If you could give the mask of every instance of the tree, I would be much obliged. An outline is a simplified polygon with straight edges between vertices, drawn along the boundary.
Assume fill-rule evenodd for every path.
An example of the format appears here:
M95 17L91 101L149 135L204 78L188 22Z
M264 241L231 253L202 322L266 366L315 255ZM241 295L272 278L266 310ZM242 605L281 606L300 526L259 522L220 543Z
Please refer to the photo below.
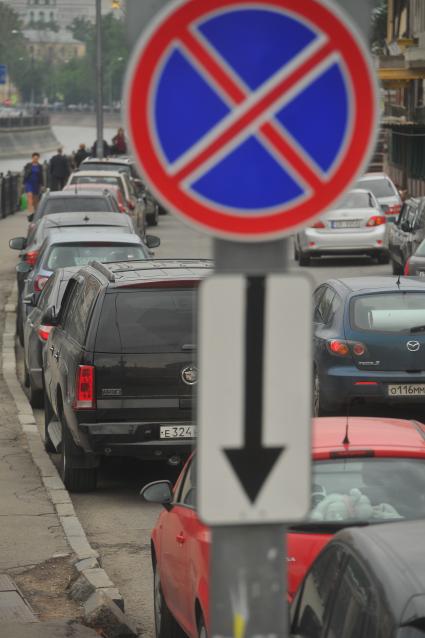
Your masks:
M22 25L17 13L4 2L0 2L0 63L7 65L11 80L17 85L19 85L19 73L21 69L21 63L28 55L25 45L25 39L22 33Z
M387 31L388 4L387 0L380 0L379 5L372 11L372 23L371 46L373 53L379 53L385 48Z

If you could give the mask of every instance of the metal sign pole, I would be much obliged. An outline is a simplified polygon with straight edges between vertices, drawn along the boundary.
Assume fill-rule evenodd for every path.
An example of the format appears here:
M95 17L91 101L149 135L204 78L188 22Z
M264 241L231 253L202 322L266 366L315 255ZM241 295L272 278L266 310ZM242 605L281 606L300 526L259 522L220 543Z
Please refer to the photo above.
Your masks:
M103 61L102 57L103 53L102 48L102 32L101 9L101 0L96 0L96 120L97 132L96 155L99 159L103 158L103 85Z
M285 525L261 525L219 526L212 528L211 568L210 572L211 638L243 638L254 636L258 638L283 638L287 636L288 621L286 599L286 556ZM263 243L245 244L222 240L214 240L215 267L217 274L240 274L263 277L272 273L282 273L287 271L289 240L280 240ZM257 469L254 465L251 472L256 473Z

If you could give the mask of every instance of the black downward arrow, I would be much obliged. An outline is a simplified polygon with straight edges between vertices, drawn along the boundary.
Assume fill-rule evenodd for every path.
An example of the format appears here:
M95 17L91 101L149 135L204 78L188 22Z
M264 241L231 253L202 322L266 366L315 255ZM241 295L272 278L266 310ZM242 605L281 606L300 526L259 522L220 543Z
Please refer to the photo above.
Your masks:
M262 442L264 348L265 302L265 277L248 277L247 286L245 345L246 358L245 363L244 432L244 447L237 449L223 449L249 499L253 504L279 457L285 449L284 447L272 448L263 447Z

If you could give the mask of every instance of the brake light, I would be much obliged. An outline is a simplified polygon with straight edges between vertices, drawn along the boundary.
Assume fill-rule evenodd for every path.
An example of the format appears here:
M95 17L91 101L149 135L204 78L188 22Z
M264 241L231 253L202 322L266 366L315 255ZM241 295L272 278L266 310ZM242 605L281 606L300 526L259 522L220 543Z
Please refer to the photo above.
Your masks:
M397 204L395 205L389 206L386 211L385 211L388 216L388 214L395 215L399 215L401 211L401 204Z
M34 266L37 260L39 253L39 251L28 251L25 256L25 260L29 265Z
M53 326L45 325L40 325L38 329L38 334L41 339L46 342L48 340L50 333L53 328Z
M411 273L409 271L410 263L410 258L408 258L404 267L404 275L407 276Z
M79 365L76 372L75 393L75 397L73 405L73 409L92 409L96 407L95 390L95 370L94 366L88 365Z
M39 275L35 278L34 283L34 288L35 292L41 292L43 289L49 278L49 277Z
M345 342L341 340L330 340L327 344L329 351L333 354L340 356L345 356L349 355L349 348L346 342Z
M379 226L386 223L386 217L383 215L374 215L368 220L367 225L368 227L372 227Z
M325 228L325 224L320 220L316 221L311 227L317 229L321 229Z

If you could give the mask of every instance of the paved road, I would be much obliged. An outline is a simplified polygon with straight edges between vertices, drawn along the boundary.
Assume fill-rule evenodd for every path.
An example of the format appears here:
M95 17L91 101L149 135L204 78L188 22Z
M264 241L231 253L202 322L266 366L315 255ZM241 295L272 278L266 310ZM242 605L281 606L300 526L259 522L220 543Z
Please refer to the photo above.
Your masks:
M92 494L72 496L73 503L92 545L99 550L104 566L125 597L128 612L135 621L144 638L154 638L149 544L150 532L158 512L158 507L141 502L138 494L142 485L151 480L175 477L175 471L162 464L143 464L139 462L109 462L103 466L98 490ZM211 241L181 223L171 215L161 216L159 227L151 231L159 234L162 242L161 247L157 252L157 257L212 257ZM371 260L362 258L344 259L337 258L318 262L311 267L303 270L310 274L315 284L322 282L331 277L384 273L390 273L389 266L378 266ZM13 276L11 264L14 258L13 253L5 253L5 245L8 233L16 234L19 225L24 229L24 220L0 222L0 227L5 231L1 233L0 278ZM41 429L43 414L38 410L36 416ZM291 271L298 268L291 259Z

